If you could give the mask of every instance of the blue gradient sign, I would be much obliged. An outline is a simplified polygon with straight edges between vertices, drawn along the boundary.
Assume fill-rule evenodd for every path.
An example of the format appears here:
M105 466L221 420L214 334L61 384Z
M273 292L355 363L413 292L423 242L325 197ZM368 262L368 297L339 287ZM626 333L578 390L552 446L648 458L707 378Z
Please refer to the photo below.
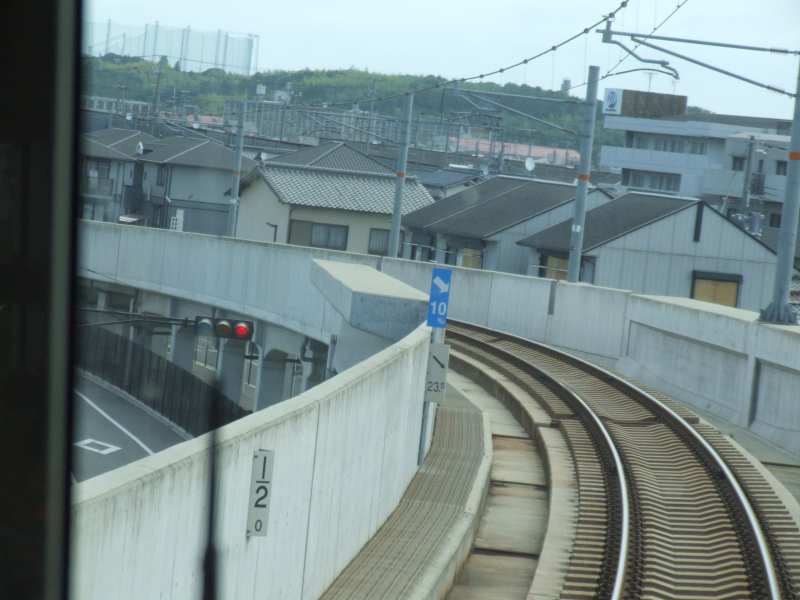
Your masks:
M434 328L445 328L447 323L447 318L452 272L450 269L438 268L434 268L432 274L432 278L429 297L429 305L427 319L427 324Z

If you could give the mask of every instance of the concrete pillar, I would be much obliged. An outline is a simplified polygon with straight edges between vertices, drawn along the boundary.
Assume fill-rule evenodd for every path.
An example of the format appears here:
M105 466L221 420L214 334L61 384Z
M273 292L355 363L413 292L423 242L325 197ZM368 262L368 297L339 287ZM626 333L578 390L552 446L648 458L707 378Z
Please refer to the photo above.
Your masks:
M245 343L235 340L226 339L220 341L220 349L217 359L217 376L220 378L223 395L238 404L240 400L244 363Z
M190 327L181 327L173 325L172 330L170 360L177 366L191 373L193 366L195 342L195 331Z
M436 234L435 245L436 246L435 261L437 263L446 263L446 251L447 245L446 240L444 236L440 234Z

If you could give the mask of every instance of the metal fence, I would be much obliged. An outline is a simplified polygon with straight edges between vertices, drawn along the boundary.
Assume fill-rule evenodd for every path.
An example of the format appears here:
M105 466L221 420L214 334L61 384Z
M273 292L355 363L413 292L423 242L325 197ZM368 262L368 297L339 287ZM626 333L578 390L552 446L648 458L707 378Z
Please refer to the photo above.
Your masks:
M229 423L251 413L221 394L217 389L159 355L125 337L99 327L87 327L82 330L78 349L77 366L134 396L140 401L189 433L196 436L207 432L211 429L212 415L216 413L219 426Z
M219 30L215 31L195 30L187 26L183 28L162 25L157 22L133 26L123 25L110 20L105 22L85 22L81 53L92 56L103 56L110 53L126 56L157 60L164 55L171 64L178 62L182 70L201 71L211 68L219 68L231 73L250 75L257 71L258 35L236 33Z

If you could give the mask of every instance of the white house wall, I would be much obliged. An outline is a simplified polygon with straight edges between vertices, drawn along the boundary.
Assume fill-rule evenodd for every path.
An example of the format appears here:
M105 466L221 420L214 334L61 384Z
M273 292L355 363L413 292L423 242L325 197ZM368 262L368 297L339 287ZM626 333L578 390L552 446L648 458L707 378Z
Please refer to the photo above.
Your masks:
M216 169L202 168L174 165L170 165L169 195L175 198L205 202L228 203L230 198L224 194L231 189L233 175L231 171Z
M348 226L347 251L352 252L367 253L368 248L369 232L371 228L390 229L391 225L391 216L329 209L294 207L291 213L291 219L308 221L319 223Z
M273 190L261 179L257 179L241 191L237 231L237 237L251 240L272 242L274 234L276 242L287 242L290 206L279 201ZM277 236L273 233L274 228L265 223L272 223L278 226Z
M688 209L617 239L589 253L596 258L595 285L626 289L640 293L690 297L693 270L742 275L738 307L756 311L767 304L772 292L775 255L759 243L727 221L715 211L706 207L703 216L701 236L698 242L693 241L697 208Z

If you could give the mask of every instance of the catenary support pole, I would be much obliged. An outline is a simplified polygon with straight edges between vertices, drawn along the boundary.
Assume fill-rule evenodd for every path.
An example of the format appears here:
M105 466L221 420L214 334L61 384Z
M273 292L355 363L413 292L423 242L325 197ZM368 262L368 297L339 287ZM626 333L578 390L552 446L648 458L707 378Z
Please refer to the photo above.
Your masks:
M577 186L571 232L568 266L568 282L579 282L583 242L587 192L590 178L597 98L599 67L590 65L589 69L587 90L581 129L579 133L580 148L580 159Z
M400 150L397 167L393 209L389 242L389 250L388 255L392 257L399 257L399 252L400 230L402 211L403 196L405 183L408 153L410 141L412 125L412 116L414 95L411 91L407 97L404 140Z
M748 143L744 177L742 194L743 206L749 210L750 206L750 191L752 172L752 163L755 138L751 135L748 140Z
M778 244L778 254L776 263L773 301L761 314L761 320L765 322L784 324L797 324L797 316L794 309L789 302L798 228L798 219L800 219L800 64L798 70L793 118L788 156L788 168Z
M235 237L237 228L239 201L239 193L244 135L244 119L245 103L243 100L239 105L237 123L237 136L231 192L231 209L229 212L229 223L228 232L231 237Z

